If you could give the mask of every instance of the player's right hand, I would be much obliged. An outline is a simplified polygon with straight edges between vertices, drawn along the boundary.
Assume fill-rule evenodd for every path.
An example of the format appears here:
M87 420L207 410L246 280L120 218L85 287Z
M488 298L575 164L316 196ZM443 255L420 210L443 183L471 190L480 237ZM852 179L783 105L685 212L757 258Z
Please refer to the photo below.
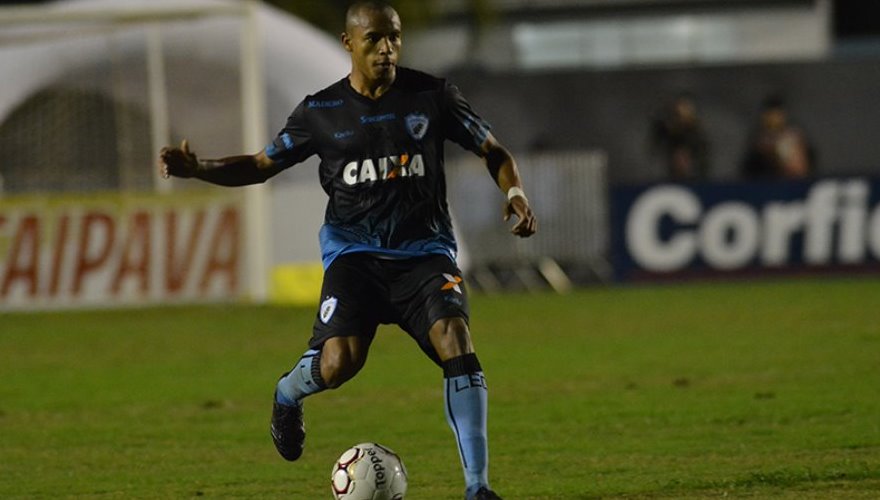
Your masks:
M181 143L180 147L164 147L160 152L160 172L165 179L171 176L185 178L194 177L199 167L199 162L196 154L190 151L188 146L188 142L185 138Z
M524 238L531 236L537 231L537 219L526 198L522 196L515 196L509 200L504 209L504 220L508 221L512 216L516 216L518 220L510 230L514 235Z

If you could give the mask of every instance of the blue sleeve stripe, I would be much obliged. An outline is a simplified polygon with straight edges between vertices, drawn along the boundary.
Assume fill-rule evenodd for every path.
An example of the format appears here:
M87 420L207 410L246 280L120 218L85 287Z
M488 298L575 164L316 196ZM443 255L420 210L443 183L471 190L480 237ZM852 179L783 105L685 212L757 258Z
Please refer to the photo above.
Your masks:
M278 152L277 148L274 143L275 142L270 142L265 148L265 152L267 156L271 159L275 160Z
M474 139L477 147L481 147L488 137L489 133L489 126L484 122L471 116L465 116L461 124L470 132Z
M294 149L295 143L291 135L285 132L280 135L272 142L266 146L265 151L268 157L276 161L285 153ZM280 139L281 144L278 143Z

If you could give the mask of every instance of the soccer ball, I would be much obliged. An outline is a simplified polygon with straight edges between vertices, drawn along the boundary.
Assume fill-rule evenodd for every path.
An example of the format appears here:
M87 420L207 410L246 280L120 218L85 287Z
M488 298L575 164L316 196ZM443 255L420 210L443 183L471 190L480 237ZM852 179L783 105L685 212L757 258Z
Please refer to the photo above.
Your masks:
M403 500L407 487L407 472L399 456L389 449L376 443L360 443L345 451L334 464L331 474L331 487L336 500Z

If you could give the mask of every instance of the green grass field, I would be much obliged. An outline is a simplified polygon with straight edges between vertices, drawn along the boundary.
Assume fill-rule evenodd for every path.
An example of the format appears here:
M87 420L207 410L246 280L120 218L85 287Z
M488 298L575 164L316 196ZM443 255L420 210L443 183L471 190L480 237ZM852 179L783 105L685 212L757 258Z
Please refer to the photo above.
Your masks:
M490 388L490 439L492 485L507 499L670 498L880 498L880 280L826 281L801 280L789 282L590 289L567 295L472 296L472 331ZM454 441L442 413L441 374L405 335L392 327L381 329L364 372L343 388L313 397L306 402L307 443L304 457L293 465L278 458L267 432L274 381L302 354L315 311L277 307L207 306L157 309L2 315L0 319L0 498L277 498L317 500L330 498L328 474L336 456L353 443L370 440L383 443L401 453L410 473L409 499L460 499L463 487Z

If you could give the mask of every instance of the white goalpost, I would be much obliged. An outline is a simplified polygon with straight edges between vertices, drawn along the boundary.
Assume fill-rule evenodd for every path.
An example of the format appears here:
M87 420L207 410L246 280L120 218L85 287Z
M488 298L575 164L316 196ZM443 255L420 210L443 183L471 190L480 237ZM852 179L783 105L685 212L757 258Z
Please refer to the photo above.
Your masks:
M185 138L198 145L200 157L214 157L261 150L267 140L265 82L257 1L92 1L57 2L46 6L0 7L0 70L5 80L0 93L0 286L0 310L158 303L171 301L266 300L271 262L269 191L263 184L238 190L214 189L198 183L161 179L157 166L159 148Z

